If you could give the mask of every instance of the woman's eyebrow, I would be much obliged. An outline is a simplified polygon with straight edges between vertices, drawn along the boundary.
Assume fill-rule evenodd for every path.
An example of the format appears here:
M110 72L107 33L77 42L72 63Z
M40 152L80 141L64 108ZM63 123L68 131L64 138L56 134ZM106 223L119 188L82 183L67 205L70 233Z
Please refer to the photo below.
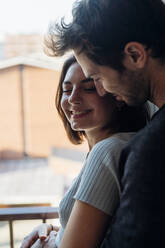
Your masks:
M81 79L81 83L87 83L91 81L93 81L93 79L89 77L87 78L86 78L82 80ZM63 81L62 85L71 85L73 84L69 81Z
M71 85L72 83L69 81L63 81L63 83L61 83L66 85L67 84Z
M85 79L80 82L82 83L86 83L94 80L90 77L86 78Z

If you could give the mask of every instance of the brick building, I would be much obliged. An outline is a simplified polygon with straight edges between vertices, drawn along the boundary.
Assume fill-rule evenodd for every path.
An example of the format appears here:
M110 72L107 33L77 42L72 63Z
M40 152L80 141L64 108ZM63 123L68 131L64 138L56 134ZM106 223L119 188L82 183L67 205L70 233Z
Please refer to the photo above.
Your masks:
M18 57L3 61L0 64L0 97L1 101L0 106L0 159L13 158L20 158L26 155L33 157L47 157L50 153L52 147L75 149L78 147L71 145L67 138L63 127L55 108L55 97L62 61L61 59L54 59L48 62L40 59ZM81 150L81 146L77 148Z

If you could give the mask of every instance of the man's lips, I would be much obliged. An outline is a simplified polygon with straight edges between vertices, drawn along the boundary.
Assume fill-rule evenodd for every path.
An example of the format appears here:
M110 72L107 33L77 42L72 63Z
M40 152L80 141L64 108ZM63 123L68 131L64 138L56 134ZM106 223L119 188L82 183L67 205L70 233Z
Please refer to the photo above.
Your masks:
M120 96L116 94L113 94L113 96L114 96L116 100L121 101L123 101L123 98Z

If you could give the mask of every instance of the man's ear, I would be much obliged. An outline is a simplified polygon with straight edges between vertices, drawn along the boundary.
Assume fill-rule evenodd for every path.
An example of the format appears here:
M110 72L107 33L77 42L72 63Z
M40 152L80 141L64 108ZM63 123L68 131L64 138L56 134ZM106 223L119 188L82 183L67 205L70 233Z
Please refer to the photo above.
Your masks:
M124 54L125 54L124 58L123 63L125 67L132 70L141 69L145 66L147 59L147 51L145 50L145 46L140 43L136 42L130 42L128 43L127 43L124 49Z

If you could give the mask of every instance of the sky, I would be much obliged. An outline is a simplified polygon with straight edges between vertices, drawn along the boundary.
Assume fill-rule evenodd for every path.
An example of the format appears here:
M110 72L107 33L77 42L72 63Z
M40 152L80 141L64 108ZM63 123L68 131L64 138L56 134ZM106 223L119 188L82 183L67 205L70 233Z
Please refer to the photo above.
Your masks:
M69 18L71 10L72 4L75 0L0 0L0 37L4 34L27 33L45 33L48 26L50 22L65 15Z

